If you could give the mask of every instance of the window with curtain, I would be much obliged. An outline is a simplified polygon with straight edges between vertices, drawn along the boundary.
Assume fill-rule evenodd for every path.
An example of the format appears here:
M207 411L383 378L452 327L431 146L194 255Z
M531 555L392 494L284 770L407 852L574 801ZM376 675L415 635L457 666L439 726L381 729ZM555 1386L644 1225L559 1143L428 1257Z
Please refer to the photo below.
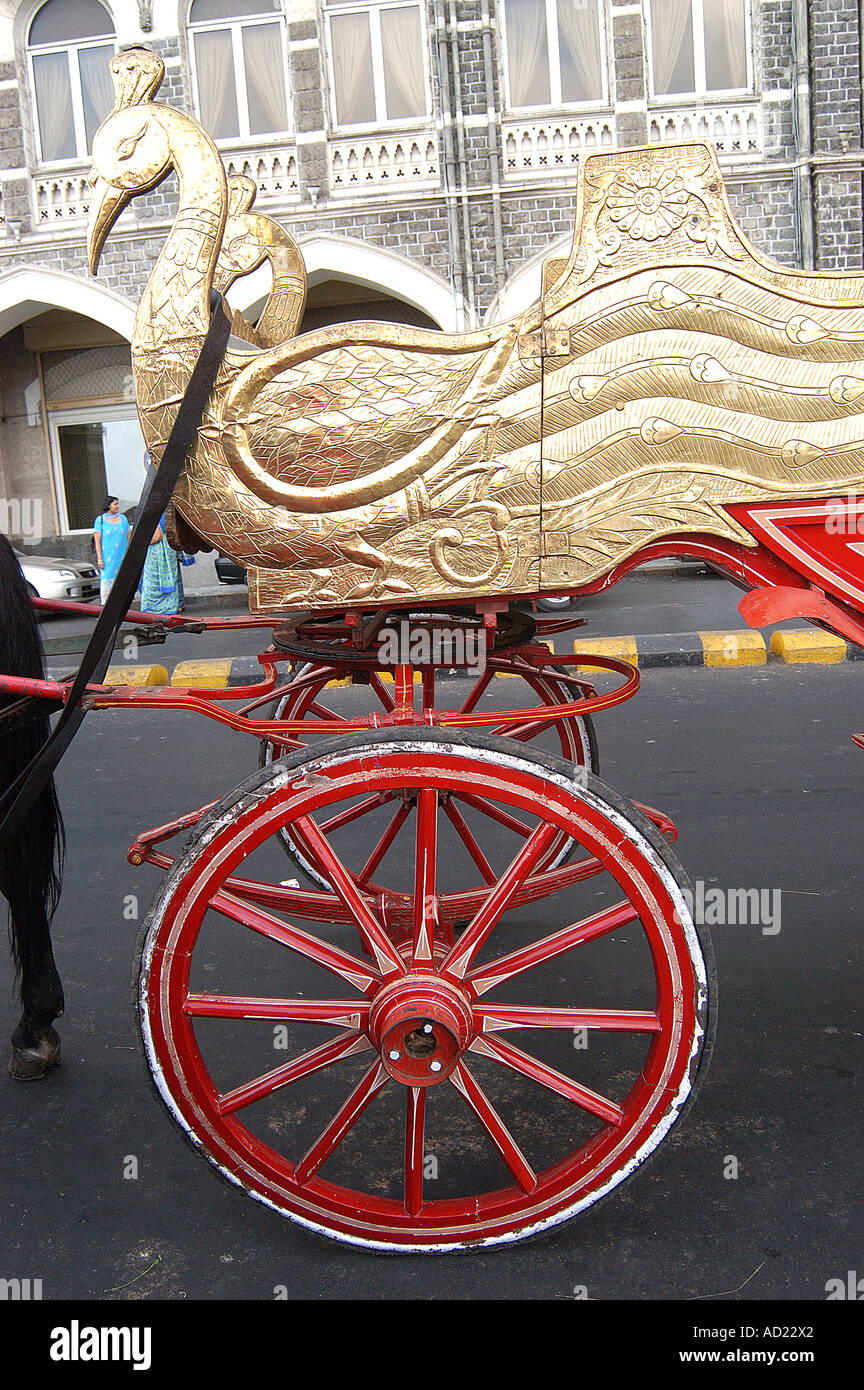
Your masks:
M113 106L113 89L108 64L115 51L114 26L108 11L98 0L48 0L37 12L28 30L27 47L36 118L35 122L40 161L46 164L86 160L90 153L93 136Z
M713 92L746 91L750 85L750 65L748 61L751 43L747 0L650 0L650 44L652 87L655 96L686 94L706 95Z
M605 94L605 69L599 0L503 0L507 85L510 109L557 106L603 102Z
M427 55L419 4L391 3L351 4L349 0L326 0L329 48L332 70L333 117L337 126L345 127L369 124L402 123L424 118L429 115L429 97L426 77Z
M289 119L283 21L266 0L193 0L189 13L189 37L201 124L215 140L242 139L288 131Z

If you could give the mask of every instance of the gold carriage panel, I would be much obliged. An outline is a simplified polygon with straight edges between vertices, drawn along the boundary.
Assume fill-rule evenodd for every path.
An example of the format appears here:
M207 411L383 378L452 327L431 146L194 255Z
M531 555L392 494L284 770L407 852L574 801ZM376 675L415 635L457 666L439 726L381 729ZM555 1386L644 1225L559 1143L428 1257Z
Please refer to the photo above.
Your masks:
M116 106L96 135L89 237L92 265L121 209L176 168L181 191L179 211L138 307L133 340L133 366L143 433L154 460L160 458L209 320L209 296L268 260L274 286L257 326L234 314L234 335L175 496L177 513L202 540L246 565L253 611L531 594L585 585L656 539L692 532L755 544L726 509L730 503L814 497L859 490L864 482L864 283L860 275L803 274L771 264L751 248L731 217L714 151L699 143L604 151L583 160L575 194L573 243L569 258L546 263L541 300L515 319L465 334L436 333L395 324L348 323L297 335L306 291L301 249L287 230L254 211L252 181L226 177L218 151L191 115L152 101L163 72L157 54L130 49L111 60Z

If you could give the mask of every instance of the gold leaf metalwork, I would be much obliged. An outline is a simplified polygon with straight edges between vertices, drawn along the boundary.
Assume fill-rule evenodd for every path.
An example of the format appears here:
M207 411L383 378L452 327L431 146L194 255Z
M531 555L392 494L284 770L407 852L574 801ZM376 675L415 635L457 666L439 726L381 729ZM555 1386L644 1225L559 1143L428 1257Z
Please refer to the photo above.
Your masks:
M217 148L191 115L153 101L163 69L157 55L139 48L112 58L115 107L94 138L89 244L94 269L106 237L125 205L176 169L180 188L179 209L140 301L131 354L144 441L158 463L209 321L209 295L269 258L275 285L257 329L235 317L236 329L174 499L179 521L248 567L252 608L309 607L399 599L434 601L485 594L519 595L591 581L651 541L683 530L753 544L726 506L762 498L804 498L864 489L864 284L861 277L796 273L763 260L747 243L729 211L714 153L704 144L661 145L592 154L581 165L571 254L546 266L541 300L516 319L468 334L439 333L395 324L347 323L297 335L306 281L299 249L289 231L254 211L252 181L227 179Z

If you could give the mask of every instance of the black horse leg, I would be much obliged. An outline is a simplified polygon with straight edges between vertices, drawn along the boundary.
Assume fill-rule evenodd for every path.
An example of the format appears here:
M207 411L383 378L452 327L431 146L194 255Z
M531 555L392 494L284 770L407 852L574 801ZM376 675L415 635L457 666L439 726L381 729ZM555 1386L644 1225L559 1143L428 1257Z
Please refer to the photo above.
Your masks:
M60 1042L51 1022L63 1012L63 994L51 947L50 923L59 900L65 845L62 819L52 779L32 804L24 824L13 831L8 825L0 842L0 894L7 900L10 917L10 942L24 1011L13 1036L9 1070L14 1079L27 1080L42 1076L48 1067L60 1061ZM0 534L0 671L11 676L44 677L44 660L36 616L18 560L8 538ZM13 709L14 726L0 723L0 797L9 790L43 747L50 734L48 708L36 701L32 709ZM8 695L0 698L0 710L21 704Z
M51 1023L64 1012L64 999L61 981L55 965L48 921L44 912L40 912L38 920L29 919L28 948L20 963L20 996L23 1007L21 1018L11 1038L10 1075L17 1080L39 1079L47 1069L60 1061L60 1038ZM18 894L12 884L0 884L9 903L14 923ZM28 906L32 909L32 899Z

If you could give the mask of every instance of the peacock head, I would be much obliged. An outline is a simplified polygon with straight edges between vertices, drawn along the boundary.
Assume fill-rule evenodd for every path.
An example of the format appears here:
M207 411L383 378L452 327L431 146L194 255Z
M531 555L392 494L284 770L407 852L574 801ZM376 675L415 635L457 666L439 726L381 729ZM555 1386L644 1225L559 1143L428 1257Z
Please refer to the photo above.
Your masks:
M95 135L93 143L93 166L88 179L92 188L88 227L88 255L91 272L95 273L104 243L114 223L133 197L156 186L168 173L172 164L169 137L159 117L161 108L151 103L164 74L164 65L156 53L146 49L130 49L115 55L109 63L115 91L114 107Z
M260 239L250 234L248 226L241 220L251 207L256 195L256 183L246 175L231 175L228 179L228 213L224 238L220 251L219 270L223 276L234 278L248 273L260 265L266 255L266 247Z

